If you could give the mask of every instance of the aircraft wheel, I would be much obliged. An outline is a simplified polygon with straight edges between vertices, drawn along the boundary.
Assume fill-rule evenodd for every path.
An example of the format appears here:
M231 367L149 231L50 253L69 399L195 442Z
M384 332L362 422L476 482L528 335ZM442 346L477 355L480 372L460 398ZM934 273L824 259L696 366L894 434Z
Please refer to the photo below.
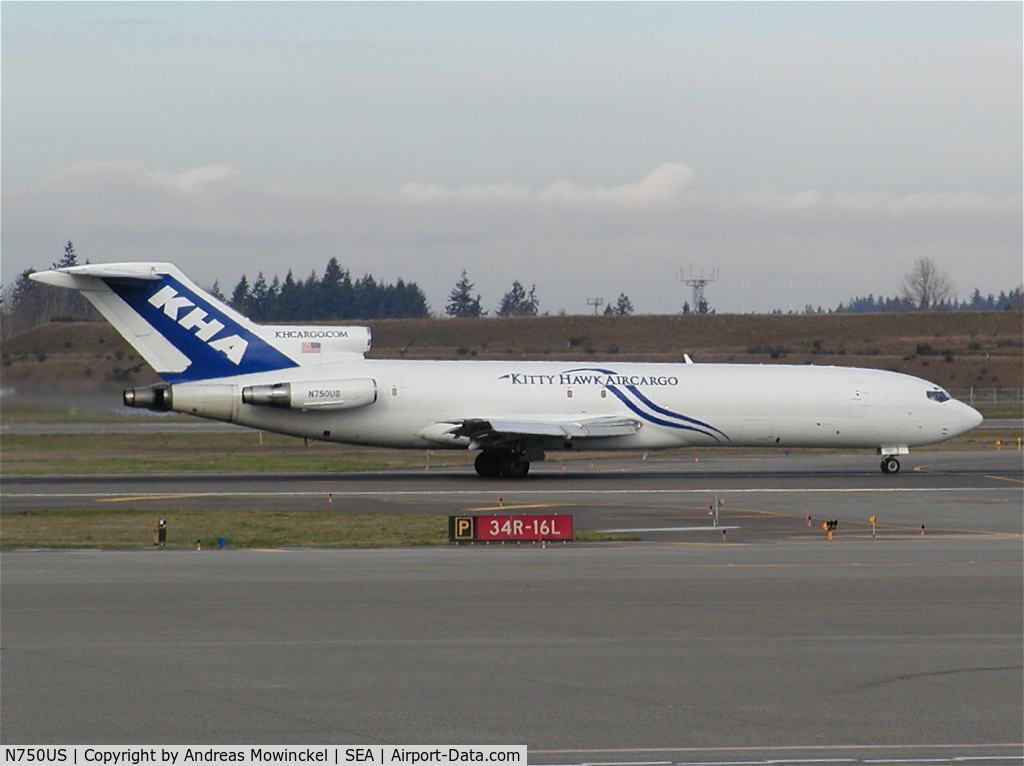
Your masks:
M512 455L502 471L502 475L507 478L512 478L516 479L523 478L528 474L530 466L529 461L523 459Z
M482 451L477 457L474 464L475 469L479 476L487 478L498 478L502 473L502 454L494 451Z
M892 473L898 473L900 470L900 462L895 458L890 457L882 459L881 468L882 472L887 474Z

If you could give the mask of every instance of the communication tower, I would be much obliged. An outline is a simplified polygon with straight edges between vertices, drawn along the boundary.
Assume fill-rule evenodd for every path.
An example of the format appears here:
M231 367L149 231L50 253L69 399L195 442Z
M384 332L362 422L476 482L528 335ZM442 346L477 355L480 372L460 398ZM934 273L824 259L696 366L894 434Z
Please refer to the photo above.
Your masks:
M696 276L691 266L688 277L682 268L677 273L677 280L685 284L690 288L692 296L691 309L694 313L705 314L709 312L709 306L705 297L705 288L710 284L718 280L720 271L716 268L711 271L710 275L706 276L703 269Z

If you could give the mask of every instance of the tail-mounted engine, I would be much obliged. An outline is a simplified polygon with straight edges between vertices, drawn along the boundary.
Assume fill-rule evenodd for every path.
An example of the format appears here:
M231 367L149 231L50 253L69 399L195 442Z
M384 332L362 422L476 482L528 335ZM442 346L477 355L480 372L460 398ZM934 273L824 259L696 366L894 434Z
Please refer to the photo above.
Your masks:
M377 388L375 380L371 378L354 379L281 383L266 385L256 385L244 387L241 394L242 402L246 404L305 410L334 410L355 408L370 405L377 400Z
M143 408L158 411L170 411L172 407L171 387L167 385L161 386L152 386L144 388L132 388L123 390L123 402L126 407Z
M238 386L234 384L204 383L184 383L169 385L159 385L143 388L125 389L123 393L123 401L126 406L161 411L173 411L228 421L234 420L234 414L239 404Z
M356 408L373 404L377 399L377 384L372 378L292 382L247 386L240 389L234 384L190 383L124 389L123 399L125 406L160 411L173 411L233 421L238 407L243 404L301 410L339 410Z
M309 326L261 325L258 330L271 345L303 364L316 364L325 363L354 353L363 354L369 351L371 347L372 335L369 327L357 326Z

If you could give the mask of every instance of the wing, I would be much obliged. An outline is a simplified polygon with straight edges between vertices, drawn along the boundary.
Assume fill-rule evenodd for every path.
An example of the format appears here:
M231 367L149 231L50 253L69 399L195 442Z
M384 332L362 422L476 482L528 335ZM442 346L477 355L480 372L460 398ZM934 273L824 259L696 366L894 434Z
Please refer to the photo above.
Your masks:
M481 448L492 448L515 442L543 440L552 438L565 440L594 439L632 435L640 430L642 423L636 419L618 416L587 417L571 419L506 417L495 418L473 418L441 424L447 426L443 432L450 439L469 438L474 446Z

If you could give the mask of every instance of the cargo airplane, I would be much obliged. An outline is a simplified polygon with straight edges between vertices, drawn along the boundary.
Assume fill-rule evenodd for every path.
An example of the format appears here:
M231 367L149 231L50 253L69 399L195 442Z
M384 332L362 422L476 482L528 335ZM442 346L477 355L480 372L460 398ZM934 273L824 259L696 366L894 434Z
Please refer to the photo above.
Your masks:
M31 274L40 283L79 290L161 376L161 384L124 390L124 405L189 414L308 439L398 448L477 450L475 469L483 477L521 478L549 450L654 450L686 447L871 448L882 456L881 471L894 474L910 447L940 442L975 428L983 421L979 413L927 380L888 371L822 366L679 363L377 360L363 358L372 343L369 327L256 324L198 287L172 264L135 262L76 266Z

